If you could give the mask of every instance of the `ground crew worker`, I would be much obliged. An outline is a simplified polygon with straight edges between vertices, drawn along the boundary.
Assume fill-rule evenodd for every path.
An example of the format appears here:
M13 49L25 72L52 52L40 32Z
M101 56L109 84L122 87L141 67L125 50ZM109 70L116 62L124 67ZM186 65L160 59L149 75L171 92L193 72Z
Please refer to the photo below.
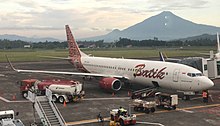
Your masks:
M208 103L208 90L204 90L202 94L203 100L204 103Z
M98 122L104 122L104 120L102 116L101 117L101 112L99 112L99 115L98 113L97 118Z
M123 109L125 108L120 107L118 111L118 115L120 116L121 115L125 115L127 111L128 110Z

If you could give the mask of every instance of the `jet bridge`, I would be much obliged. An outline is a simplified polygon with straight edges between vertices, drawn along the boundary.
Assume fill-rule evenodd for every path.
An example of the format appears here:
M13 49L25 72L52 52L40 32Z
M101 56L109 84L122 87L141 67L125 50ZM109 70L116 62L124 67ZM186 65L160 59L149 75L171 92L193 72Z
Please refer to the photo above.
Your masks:
M30 91L28 93L28 98L33 104L34 109L35 109L39 116L41 121L42 122L44 126L66 126L65 121L62 116L55 104L52 100L52 92L48 89L46 89L46 95L44 96L36 96L36 94Z

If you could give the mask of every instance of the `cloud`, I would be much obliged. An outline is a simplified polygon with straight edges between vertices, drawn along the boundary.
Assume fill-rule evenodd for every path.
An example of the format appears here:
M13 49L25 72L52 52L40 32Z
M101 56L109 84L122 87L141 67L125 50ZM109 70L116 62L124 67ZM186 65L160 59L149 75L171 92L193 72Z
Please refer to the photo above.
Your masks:
M91 28L91 30L96 31L101 30L98 28L93 28L95 27Z
M206 8L208 3L208 1L202 0L181 0L183 1L175 0L165 0L167 1L161 0L156 0L158 1L152 0L149 0L149 2L153 4L149 5L149 6L147 11L151 12L158 11L171 10L169 11L176 10L193 9L197 9Z
M16 27L12 27L8 26L9 27L1 27L0 30L62 30L65 28L58 27L44 26L24 26L18 27L20 26Z
M115 28L122 29L126 28L145 19L150 16L154 15L155 13L167 10L171 11L180 10L186 10L208 8L209 6L209 1L205 0L181 0L183 1L175 0L82 0L78 1L74 0L46 0L42 1L30 0L29 1L23 0L7 0L0 3L1 8L0 9L0 27L1 31L6 30L21 30L21 31L26 30L30 31L31 29L41 31L37 34L41 34L43 30L46 30L47 32L52 31L64 29L64 24L69 24L75 32L82 34L78 36L88 35L92 35L92 32L101 34L105 34ZM31 35L31 32L27 33Z

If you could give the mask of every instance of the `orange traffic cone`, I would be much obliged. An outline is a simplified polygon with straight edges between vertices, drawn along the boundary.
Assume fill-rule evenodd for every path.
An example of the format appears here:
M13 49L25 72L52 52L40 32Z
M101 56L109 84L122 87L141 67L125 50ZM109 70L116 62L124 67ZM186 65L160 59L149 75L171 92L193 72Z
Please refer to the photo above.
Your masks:
M16 100L16 95L13 95L12 98L12 100Z
M113 91L112 94L113 97L115 95Z
M64 101L63 106L64 107L66 107L66 101Z
M131 95L129 90L128 93L129 98Z

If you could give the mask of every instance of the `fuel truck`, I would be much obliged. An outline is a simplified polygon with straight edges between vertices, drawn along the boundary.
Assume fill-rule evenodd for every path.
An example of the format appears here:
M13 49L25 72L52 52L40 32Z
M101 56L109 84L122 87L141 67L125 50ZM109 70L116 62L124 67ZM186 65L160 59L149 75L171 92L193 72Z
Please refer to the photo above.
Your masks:
M35 94L40 95L45 95L46 88L47 88L52 91L52 100L55 102L64 103L80 101L85 95L85 91L83 89L83 84L78 81L72 80L64 80L54 79L42 80L42 81L35 79L27 79L17 82L20 86L20 91L23 97L26 98L28 97L28 91L34 92Z

